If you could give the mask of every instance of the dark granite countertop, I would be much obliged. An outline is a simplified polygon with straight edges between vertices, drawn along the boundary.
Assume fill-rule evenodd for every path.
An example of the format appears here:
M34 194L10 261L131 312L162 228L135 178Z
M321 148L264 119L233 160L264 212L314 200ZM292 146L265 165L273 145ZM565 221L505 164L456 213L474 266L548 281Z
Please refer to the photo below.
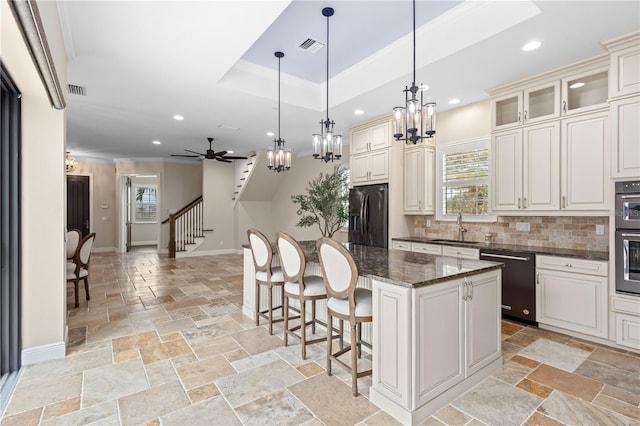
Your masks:
M605 261L609 260L608 252L584 250L577 250L565 248L552 248L532 246L491 243L480 242L476 243L464 242L436 242L433 238L419 237L399 237L392 240L401 241L445 245L449 245L482 249L487 249L518 252L525 252L543 255L578 258L589 260Z
M361 276L405 287L416 288L501 268L504 264L494 262L463 259L445 256L435 256L422 253L386 249L347 243L343 245L349 250L355 261ZM300 242L308 262L319 263L315 241L302 241ZM244 244L243 248L249 248L249 244Z

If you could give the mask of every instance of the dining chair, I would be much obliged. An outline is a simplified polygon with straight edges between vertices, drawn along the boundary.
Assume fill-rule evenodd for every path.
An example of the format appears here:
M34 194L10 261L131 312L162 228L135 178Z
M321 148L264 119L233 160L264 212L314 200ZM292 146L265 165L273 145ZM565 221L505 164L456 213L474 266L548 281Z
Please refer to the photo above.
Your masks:
M281 300L284 300L284 279L281 267L272 267L273 255L273 250L271 244L265 235L256 229L249 229L247 232L255 268L255 314L256 326L259 326L259 320L261 316L268 321L269 329L269 333L273 335L273 323L283 321L284 313L284 307L283 303L277 306L273 307L273 288L276 287L280 288L281 294ZM262 285L268 288L268 308L260 311L260 294ZM281 309L283 317L273 320L273 312L275 309Z
M76 229L71 229L66 232L66 260L72 260L75 254L79 244L81 237L81 232Z
M317 249L328 297L327 304L327 324L332 324L333 318L338 318L341 322L348 321L350 326L350 346L342 347L336 352L332 352L332 334L327 334L327 374L332 375L331 364L333 360L352 372L352 391L354 396L358 395L356 379L373 374L371 369L359 371L357 361L361 354L361 346L364 345L370 348L370 344L362 341L361 334L362 323L372 322L372 290L356 287L359 275L356 263L351 255L342 244L332 239L324 237L316 241ZM347 364L338 358L346 352L351 352L351 365ZM340 342L343 340L343 327L340 326Z
M93 244L95 239L96 233L90 233L82 239L79 243L73 258L73 262L67 262L66 271L66 282L73 281L74 283L75 297L75 307L79 307L78 287L80 279L84 281L86 297L87 302L90 300L89 285L88 280L89 272L88 268Z
M284 343L287 347L289 335L300 339L302 360L306 359L306 346L326 340L324 336L307 340L307 327L311 324L311 333L316 335L316 324L327 326L316 318L316 301L328 298L323 277L316 275L305 275L306 259L301 246L291 235L279 231L276 235L278 251L280 257L284 280ZM297 300L299 304L299 316L290 317L290 300ZM311 301L311 320L306 322L306 307L307 301ZM300 324L289 328L289 319L300 318ZM299 329L299 334L295 333Z

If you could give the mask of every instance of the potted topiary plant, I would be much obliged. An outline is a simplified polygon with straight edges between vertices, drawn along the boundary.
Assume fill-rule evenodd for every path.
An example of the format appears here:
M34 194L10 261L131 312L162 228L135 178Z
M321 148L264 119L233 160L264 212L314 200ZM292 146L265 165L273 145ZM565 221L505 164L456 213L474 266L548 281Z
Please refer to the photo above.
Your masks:
M317 224L322 236L331 238L346 222L348 218L348 171L340 165L336 165L332 173L323 174L311 181L306 189L307 193L303 195L291 195L292 201L299 206L299 213L303 215L295 226L302 227L309 227Z

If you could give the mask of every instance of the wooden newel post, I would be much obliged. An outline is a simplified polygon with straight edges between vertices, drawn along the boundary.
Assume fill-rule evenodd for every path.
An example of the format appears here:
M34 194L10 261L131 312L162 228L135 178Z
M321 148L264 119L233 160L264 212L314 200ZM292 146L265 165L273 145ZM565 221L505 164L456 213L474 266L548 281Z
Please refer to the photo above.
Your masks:
M169 253L169 258L175 258L176 256L176 252L175 229L175 214L170 214L169 220L170 228L169 245L168 249Z

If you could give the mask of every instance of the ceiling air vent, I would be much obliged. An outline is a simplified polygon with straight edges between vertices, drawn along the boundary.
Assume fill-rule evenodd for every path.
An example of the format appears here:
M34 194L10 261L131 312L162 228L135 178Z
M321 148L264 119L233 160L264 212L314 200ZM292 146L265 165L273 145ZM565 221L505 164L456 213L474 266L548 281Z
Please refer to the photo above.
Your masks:
M311 53L315 53L321 49L325 46L325 44L310 38L308 38L301 43L297 46L301 49Z
M87 87L70 84L68 84L68 92L75 95L86 96L86 88Z

